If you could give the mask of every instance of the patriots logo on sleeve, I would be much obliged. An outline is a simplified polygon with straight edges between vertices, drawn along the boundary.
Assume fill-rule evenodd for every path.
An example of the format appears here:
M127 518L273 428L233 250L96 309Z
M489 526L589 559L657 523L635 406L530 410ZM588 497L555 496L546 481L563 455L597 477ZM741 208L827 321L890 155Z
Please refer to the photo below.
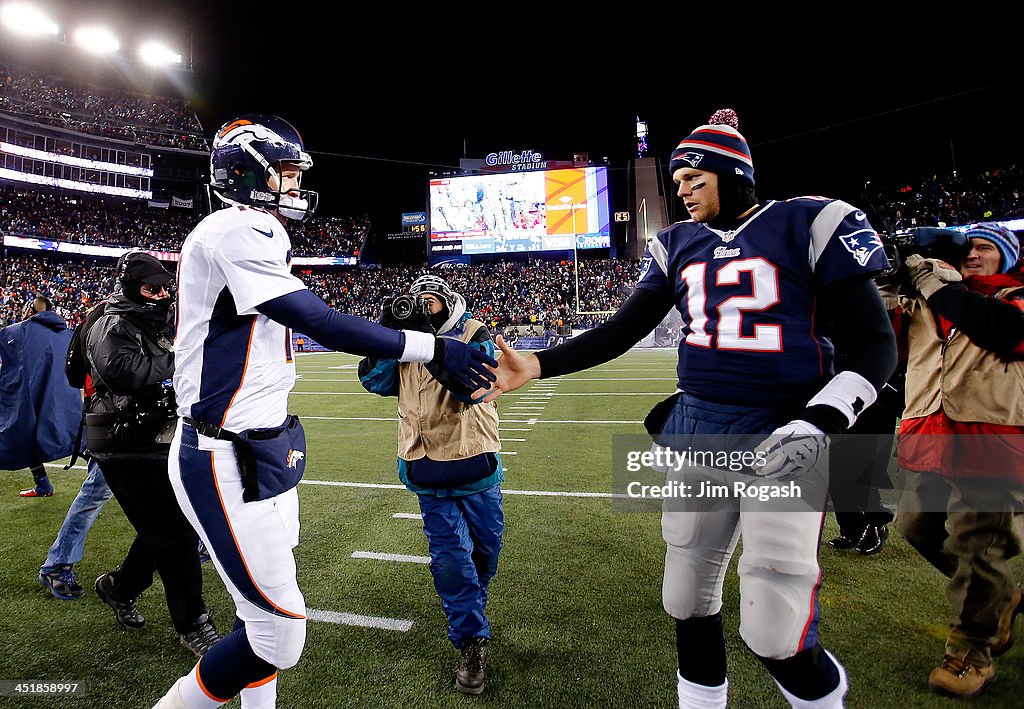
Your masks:
M652 257L644 257L641 262L640 274L637 280L642 281L649 271L652 263L653 259Z
M876 232L870 229L859 230L847 235L840 236L840 239L845 248L852 254L860 266L866 266L869 259L874 252L884 247Z

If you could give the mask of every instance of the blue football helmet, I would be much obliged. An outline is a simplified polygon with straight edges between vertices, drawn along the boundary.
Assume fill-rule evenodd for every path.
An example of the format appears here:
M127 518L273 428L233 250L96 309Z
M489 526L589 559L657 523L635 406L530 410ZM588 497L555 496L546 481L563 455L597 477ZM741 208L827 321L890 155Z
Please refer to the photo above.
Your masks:
M270 177L280 186L279 164L290 163L305 171L313 165L312 158L304 149L301 137L295 128L285 120L269 114L246 114L233 119L220 128L214 138L211 153L211 174L210 189L220 199L229 204L243 204L279 211L283 217L300 221L312 215L317 206L318 196L314 191L300 189L297 197L271 188Z

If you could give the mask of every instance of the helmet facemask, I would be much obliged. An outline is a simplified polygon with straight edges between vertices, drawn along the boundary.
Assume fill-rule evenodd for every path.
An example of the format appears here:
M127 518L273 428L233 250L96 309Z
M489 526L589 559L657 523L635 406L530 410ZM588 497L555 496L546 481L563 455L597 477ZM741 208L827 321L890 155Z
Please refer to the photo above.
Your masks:
M292 220L301 221L305 219L315 211L318 201L318 194L313 191L300 189L303 173L312 163L311 159L308 163L286 163L297 166L299 171L296 177L295 188L287 191L281 191L283 179L281 173L280 166L285 163L281 163L268 169L267 182L269 187L272 179L279 189L270 191L277 197L276 209L282 216Z

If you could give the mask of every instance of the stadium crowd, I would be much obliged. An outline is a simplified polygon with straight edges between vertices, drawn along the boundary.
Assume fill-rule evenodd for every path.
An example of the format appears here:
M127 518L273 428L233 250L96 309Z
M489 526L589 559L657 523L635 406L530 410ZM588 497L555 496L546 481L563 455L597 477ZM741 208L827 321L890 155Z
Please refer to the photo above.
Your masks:
M145 202L123 201L114 198L100 199L85 199L75 196L23 190L3 189L0 193L0 231L14 235L35 237L84 244L131 246L148 249L177 251L185 237L197 221L192 210L149 208Z
M1024 216L1024 173L1019 165L1013 164L979 173L931 175L911 183L873 187L869 187L869 196L882 219L876 228L904 229L920 226L959 225L989 220L1000 220Z
M172 208L151 208L146 203L112 198L101 199L0 187L0 231L14 235L35 237L76 243L136 247L154 250L177 251L187 235L199 221L196 210ZM294 254L300 256L323 256L358 255L360 247L370 228L368 217L315 216L308 221L292 227L290 233Z
M372 227L368 217L344 217L316 215L305 221L295 225L289 225L289 234L294 254L300 256L319 256L358 255L364 240Z
M138 143L205 151L210 148L195 112L189 104L175 98L138 94L121 90L81 84L67 80L0 63L0 111L37 121L105 137L128 140Z
M157 209L140 202L0 187L0 231L16 235L32 236L75 243L141 247L146 249L176 251L200 218L199 210ZM881 217L878 227L897 230L917 226L956 225L1024 216L1024 174L1019 166L1012 165L975 175L962 176L954 175L930 176L915 183L883 188L871 198L875 209ZM303 223L288 225L295 256L357 256L372 227L367 216L318 216ZM605 310L599 299L582 305L581 310ZM588 288L587 292L598 292L598 288Z
M466 298L470 312L493 328L500 329L511 326L538 325L549 331L563 326L591 327L605 317L598 315L576 316L574 262L565 260L557 261L532 260L527 262L515 261L498 261L462 268L447 269L440 273L456 291ZM334 308L372 319L379 318L382 301L404 291L412 281L427 269L404 267L389 267L371 271L303 272L300 276L314 292ZM580 262L580 292L583 311L614 311L630 292L639 272L639 261L601 260Z
M44 296L53 303L55 311L73 327L79 321L86 310L113 291L115 279L114 261L100 261L92 260L68 261L30 256L13 256L9 254L0 261L0 328L21 320L25 304L37 296Z
M538 325L549 331L561 326L591 327L604 319L604 315L576 315L574 262L533 260L528 262L499 261L472 267L445 270L442 275L467 299L471 312L496 329L517 325ZM75 324L87 308L110 293L114 283L114 261L67 261L31 256L9 256L0 263L0 326L16 322L25 303L36 295L47 296L62 316ZM297 273L311 290L336 309L375 320L379 317L382 301L406 290L409 284L427 270L419 267L389 267L380 269L306 270ZM615 260L580 261L580 293L583 311L613 311L627 297L638 276L640 262Z

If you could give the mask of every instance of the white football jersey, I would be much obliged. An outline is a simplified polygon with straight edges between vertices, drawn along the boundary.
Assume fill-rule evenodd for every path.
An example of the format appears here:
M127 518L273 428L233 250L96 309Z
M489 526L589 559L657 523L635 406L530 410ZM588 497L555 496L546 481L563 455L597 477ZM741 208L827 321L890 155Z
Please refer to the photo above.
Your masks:
M173 379L180 414L236 432L250 428L278 426L286 419L288 394L296 381L290 329L258 313L255 307L272 299L306 288L290 271L291 246L288 234L276 217L259 209L237 205L216 211L202 220L185 240L178 268L177 332L175 344L175 371Z

